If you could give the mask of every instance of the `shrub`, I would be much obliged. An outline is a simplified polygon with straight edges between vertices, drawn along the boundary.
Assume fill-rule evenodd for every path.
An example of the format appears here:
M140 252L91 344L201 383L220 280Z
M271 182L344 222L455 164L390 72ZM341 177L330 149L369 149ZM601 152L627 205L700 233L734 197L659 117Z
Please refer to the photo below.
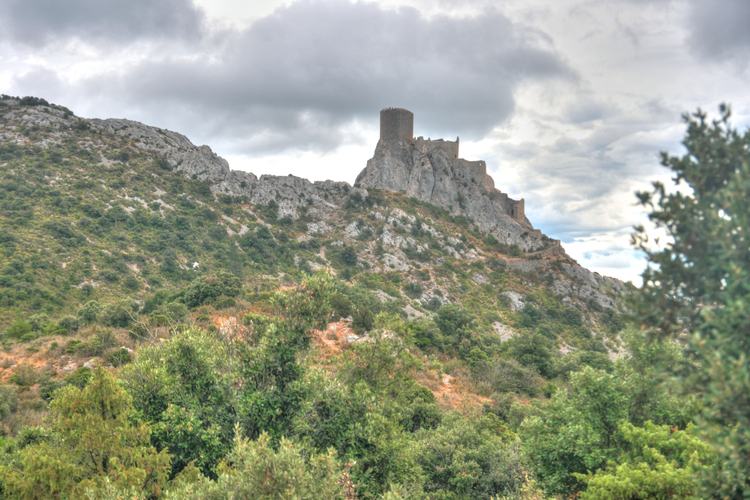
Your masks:
M501 358L491 360L485 364L475 367L474 372L476 378L480 381L489 385L492 390L498 393L507 393L524 394L532 396L538 395L543 384L543 379L533 370L525 367L514 360Z
M270 230L265 226L259 225L252 231L247 233L239 239L239 243L242 248L247 251L251 259L257 262L268 262L268 260L273 258L278 246Z
M356 266L358 261L358 257L356 251L350 246L344 246L335 254L338 261L342 266L352 267Z
M270 317L263 315L250 312L245 315L242 320L244 326L248 327L253 335L261 335L265 333L273 321Z
M147 497L156 496L166 482L169 457L164 451L159 453L149 444L149 428L133 420L132 401L113 376L102 370L97 370L91 382L83 389L69 386L57 391L50 407L51 432L47 438L21 449L16 460L3 470L4 494L12 498L81 498L85 489L101 485L105 478L119 488L140 488Z
M436 315L435 322L442 333L450 342L457 344L462 340L469 336L474 325L474 321L471 315L458 305L449 304L441 306Z
M64 316L58 323L58 329L64 333L69 334L74 332L78 330L79 326L79 320L74 316Z
M124 301L107 305L102 309L101 316L101 321L106 325L119 328L125 328L129 326L134 319L135 312L132 303Z
M85 367L81 367L77 369L67 377L65 379L65 383L80 388L84 388L88 384L91 379L93 375L93 371L89 368Z
M409 325L409 331L416 345L421 349L436 349L440 352L446 348L446 340L440 329L432 321L425 319L420 319L416 321L412 321Z
M168 326L176 323L180 323L188 316L188 308L184 303L178 302L169 302L158 307L155 313L151 317L151 321L158 326Z
M50 106L49 102L42 98L31 96L26 96L21 98L19 102L21 106Z
M187 498L312 498L328 499L343 498L342 472L337 463L333 452L317 455L312 455L299 445L283 438L277 447L272 446L271 440L268 435L264 434L254 441L242 438L238 432L231 452L220 468L220 474L215 482L203 480L183 481L166 495L168 499Z
M614 375L587 367L571 375L571 388L567 391L561 390L556 392L549 403L543 407L541 415L527 418L521 428L522 442L533 469L547 494L571 495L583 488L582 474L593 472L606 465L607 461L616 458L618 442L618 427L628 416L627 390L624 381Z
M41 381L42 379L42 374L31 365L27 364L18 364L15 368L13 373L10 378L10 381L21 387L29 387Z
M15 388L7 385L0 385L0 420L6 419L11 413L15 412L18 404L18 396Z
M290 292L276 294L273 299L278 313L287 319L288 324L294 331L303 332L311 328L324 329L330 321L334 320L335 311L332 300L339 290L339 283L329 274L321 272L305 278L301 286Z
M6 336L15 339L19 339L33 331L32 325L28 320L17 319L7 328L6 332Z
M183 294L183 301L188 307L194 308L213 301L222 296L233 297L240 295L242 288L241 280L235 275L225 272L220 272L215 275L201 277L192 282Z
M132 356L129 350L123 347L114 350L109 353L106 358L108 363L115 367L119 367L128 363L132 360Z
M79 345L78 350L81 353L88 356L98 356L104 353L108 349L112 347L116 344L116 339L113 333L109 330L103 330L96 333Z
M231 382L227 369L229 362L225 345L215 337L200 331L187 330L176 334L162 344L141 348L137 359L123 368L122 375L125 387L132 396L136 408L153 429L152 441L160 449L167 449L172 457L172 475L178 472L192 461L206 474L213 474L217 462L230 449L235 418L235 407Z
M527 303L520 312L520 326L525 327L533 327L539 323L542 319L542 314L537 307L533 304Z
M694 429L690 427L686 430L677 430L667 425L659 426L647 422L644 427L637 427L624 421L618 428L627 452L614 461L610 462L605 469L589 474L584 478L587 487L580 497L584 500L639 498L694 498L699 490L699 474L705 470L705 465L712 459L710 446L697 438Z
M554 375L552 352L555 343L550 339L543 335L537 333L533 334L517 335L503 344L510 355L520 363L527 367L533 368L543 376L548 378Z
M418 283L414 282L410 282L405 285L404 290L407 295L408 296L414 299L418 298L422 295L423 291L423 287Z
M525 474L518 445L508 437L503 438L503 434L509 434L496 416L488 415L474 420L453 415L433 431L421 432L419 436L420 440L418 460L426 474L425 492L429 498L519 498Z

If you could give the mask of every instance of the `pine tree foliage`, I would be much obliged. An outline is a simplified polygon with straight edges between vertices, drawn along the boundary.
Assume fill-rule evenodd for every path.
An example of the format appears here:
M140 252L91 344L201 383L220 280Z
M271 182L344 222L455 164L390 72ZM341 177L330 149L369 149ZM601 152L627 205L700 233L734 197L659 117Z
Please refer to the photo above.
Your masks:
M655 183L651 192L639 193L639 200L650 212L650 220L668 236L656 246L648 238L645 230L641 227L635 237L637 245L646 251L650 265L644 276L644 285L638 311L645 325L661 335L680 338L687 342L691 354L687 389L703 396L703 410L699 424L718 453L715 467L705 475L706 495L740 499L750 495L750 139L750 130L741 132L732 126L730 108L721 105L719 119L712 120L702 111L684 117L688 130L683 142L685 153L677 156L662 154L662 164L673 172L673 187Z

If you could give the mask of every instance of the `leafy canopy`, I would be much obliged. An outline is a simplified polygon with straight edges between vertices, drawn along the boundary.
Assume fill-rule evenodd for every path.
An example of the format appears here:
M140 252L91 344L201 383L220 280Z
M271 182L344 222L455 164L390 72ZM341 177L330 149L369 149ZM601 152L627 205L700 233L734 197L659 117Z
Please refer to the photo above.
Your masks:
M644 284L637 310L645 325L660 335L673 337L687 334L691 357L685 371L688 376L687 390L702 396L703 404L700 426L719 454L715 467L704 476L708 494L734 498L750 496L750 361L750 130L741 133L731 125L729 107L720 106L720 118L711 121L701 110L685 118L687 132L683 142L685 153L677 156L662 154L662 164L673 172L673 187L669 189L661 183L654 183L652 192L638 193L641 204L649 210L650 221L668 237L655 247L642 227L635 236L635 243L645 251L650 265L644 276Z

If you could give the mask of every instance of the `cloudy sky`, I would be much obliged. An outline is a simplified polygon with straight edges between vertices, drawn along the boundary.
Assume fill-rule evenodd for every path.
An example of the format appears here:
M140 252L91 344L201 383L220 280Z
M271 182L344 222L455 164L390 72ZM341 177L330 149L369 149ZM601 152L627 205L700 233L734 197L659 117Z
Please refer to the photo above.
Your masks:
M636 281L644 262L628 243L633 224L643 223L644 215L635 205L633 192L669 175L658 166L658 150L679 151L683 128L679 115L700 107L714 112L721 101L731 103L738 126L750 125L750 0L393 0L362 2L341 0L0 0L0 93L42 96L88 117L126 117L184 133L196 143L209 145L237 169L352 182L371 154L377 139L378 109L387 106L403 106L415 111L415 133L428 137L461 137L462 157L486 160L497 187L515 197L525 197L527 212L534 225L561 241L570 254L584 265L601 273Z

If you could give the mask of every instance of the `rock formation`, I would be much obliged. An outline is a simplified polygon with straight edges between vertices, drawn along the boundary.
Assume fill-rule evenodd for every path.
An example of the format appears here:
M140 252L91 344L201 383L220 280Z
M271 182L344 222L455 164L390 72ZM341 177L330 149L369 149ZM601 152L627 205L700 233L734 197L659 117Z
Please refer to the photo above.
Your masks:
M381 110L381 135L374 154L356 180L355 187L402 192L410 196L445 209L453 215L464 216L474 222L481 231L493 235L502 243L516 246L525 251L534 251L547 248L559 249L559 242L550 239L532 227L524 212L524 200L514 200L495 188L493 180L486 172L485 161L468 161L458 156L459 141L432 140L412 137L413 116L409 111L395 108Z
M251 204L266 205L272 202L277 204L280 217L297 218L299 210L303 207L322 208L333 208L342 205L354 191L361 197L367 197L367 190L355 188L344 182L325 181L313 183L300 177L263 175L259 178L253 173L230 169L226 160L218 156L207 145L196 147L184 136L174 132L145 125L135 121L119 119L110 119L102 120L94 119L89 121L92 126L105 132L127 137L133 146L159 155L167 161L173 169L190 178L208 182L213 192L247 199Z

